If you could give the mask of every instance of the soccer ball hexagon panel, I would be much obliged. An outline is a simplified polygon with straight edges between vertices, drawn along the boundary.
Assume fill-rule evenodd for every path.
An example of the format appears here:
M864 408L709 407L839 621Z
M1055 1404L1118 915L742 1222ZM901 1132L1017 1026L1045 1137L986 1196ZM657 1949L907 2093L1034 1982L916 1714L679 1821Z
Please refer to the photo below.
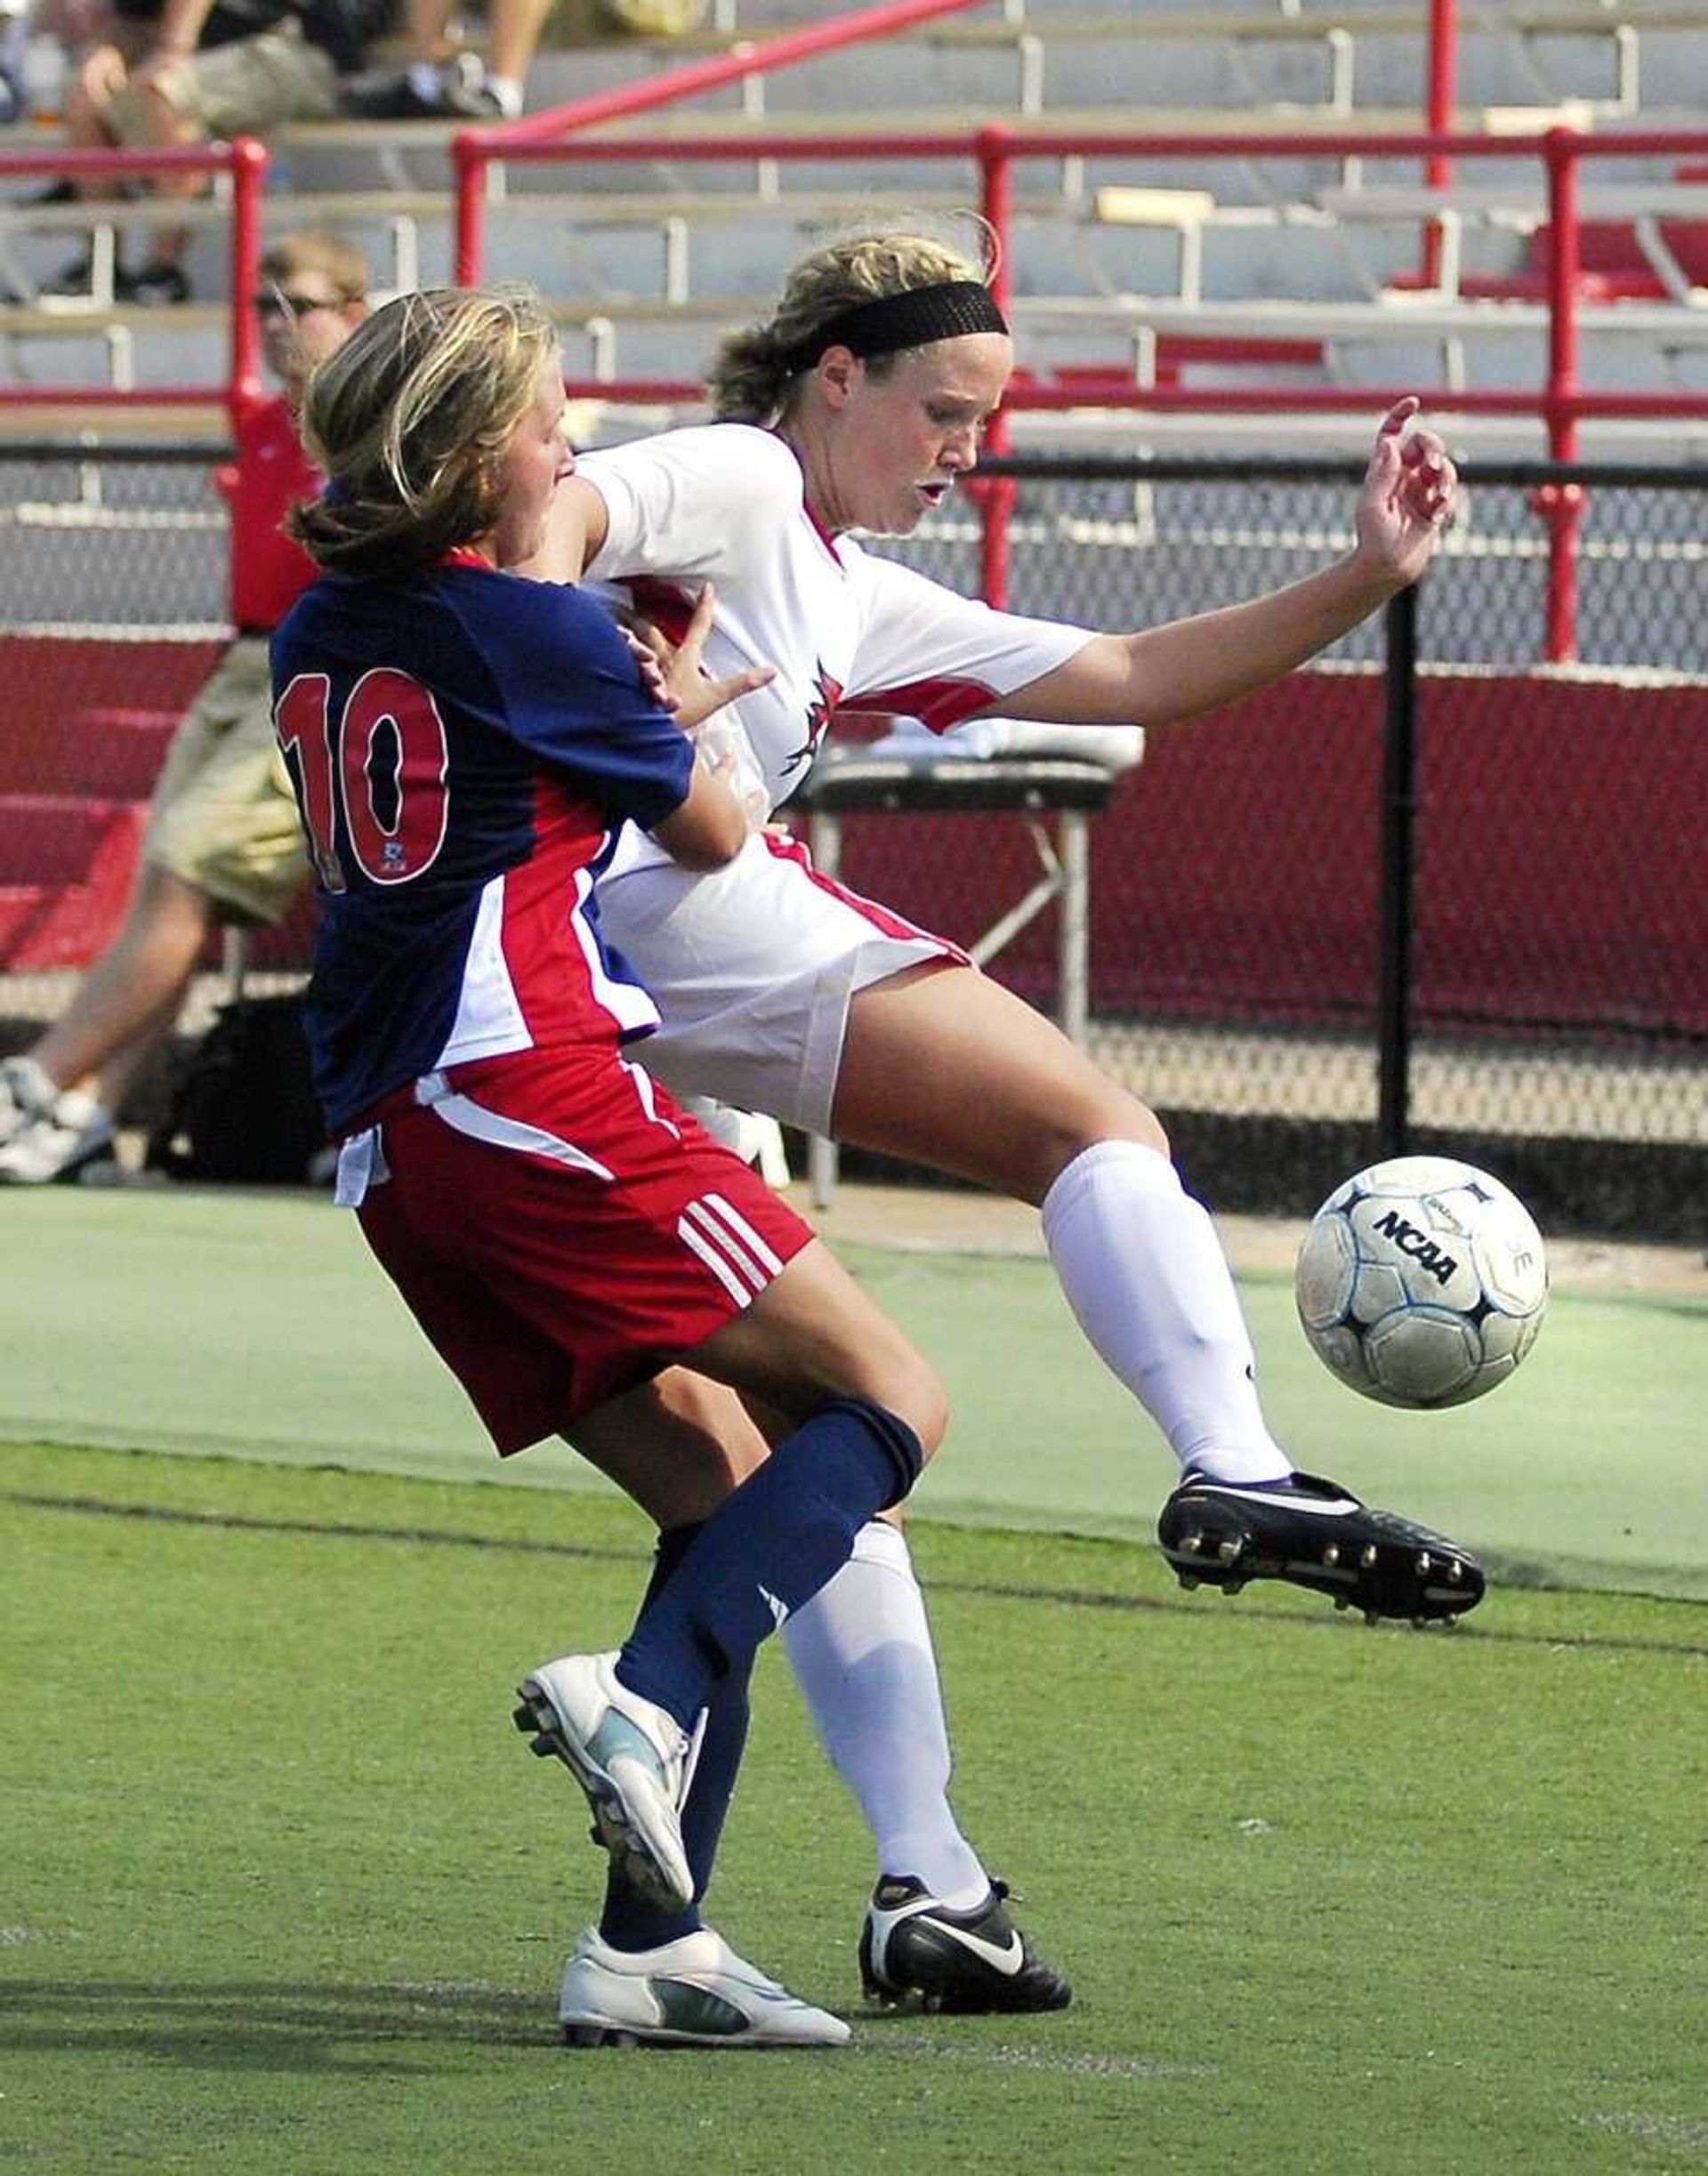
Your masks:
M1309 1226L1295 1269L1295 1298L1307 1340L1333 1374L1360 1393L1393 1406L1433 1408L1465 1403L1508 1379L1533 1343L1546 1310L1548 1282L1544 1244L1527 1209L1503 1183L1471 1165L1438 1156L1390 1159L1358 1173L1331 1193Z

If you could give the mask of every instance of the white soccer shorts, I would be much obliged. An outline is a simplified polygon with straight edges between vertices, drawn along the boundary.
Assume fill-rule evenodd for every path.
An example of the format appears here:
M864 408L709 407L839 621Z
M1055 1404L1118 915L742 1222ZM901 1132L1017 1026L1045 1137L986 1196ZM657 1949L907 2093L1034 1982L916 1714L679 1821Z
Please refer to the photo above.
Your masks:
M630 1053L675 1092L711 1096L813 1132L827 1135L850 1003L858 991L924 961L966 961L959 947L816 873L801 842L764 833L753 834L731 864L707 874L687 871L634 834L596 888L600 928L650 992L664 1019L659 1031L632 1045Z

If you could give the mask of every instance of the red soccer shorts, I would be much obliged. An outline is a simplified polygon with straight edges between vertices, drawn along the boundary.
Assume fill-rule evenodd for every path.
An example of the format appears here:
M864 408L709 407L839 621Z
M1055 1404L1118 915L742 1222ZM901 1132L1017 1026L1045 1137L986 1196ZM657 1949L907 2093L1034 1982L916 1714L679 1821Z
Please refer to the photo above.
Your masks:
M743 1310L815 1235L747 1165L711 1138L638 1068L594 1053L531 1052L456 1068L420 1085L426 1100L389 1099L379 1130L383 1158L359 1207L364 1234L435 1348L459 1378L503 1456L571 1426L577 1418L660 1371Z

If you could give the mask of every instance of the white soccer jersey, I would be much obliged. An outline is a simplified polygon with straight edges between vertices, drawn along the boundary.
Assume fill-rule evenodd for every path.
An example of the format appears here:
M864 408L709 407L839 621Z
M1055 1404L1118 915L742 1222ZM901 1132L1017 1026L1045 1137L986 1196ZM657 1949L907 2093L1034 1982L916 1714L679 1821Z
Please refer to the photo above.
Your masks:
M606 500L610 530L592 568L594 578L675 634L687 620L686 597L709 577L718 585L717 623L705 651L706 668L720 677L753 664L774 666L777 679L740 705L740 717L775 807L805 776L838 706L913 716L943 730L1060 665L1091 638L1086 631L993 611L818 528L803 504L803 478L793 451L771 432L740 424L681 430L586 457L579 468ZM816 874L801 847L756 834L730 865L703 874L685 869L632 824L596 888L602 931L659 1006L663 1025L640 1052L649 1069L680 1092L701 1093L821 1132L828 1132L850 1004L858 991L925 961L966 958L955 946Z
M908 715L941 732L1061 665L1092 638L1090 631L995 611L819 528L804 504L802 471L792 449L771 431L744 424L724 423L678 430L584 456L577 471L598 489L608 512L608 536L588 573L593 584L613 586L672 633L682 625L682 595L709 579L718 585L717 625L705 649L707 671L721 676L749 665L771 665L777 677L739 705L739 715L776 808L806 776L837 708Z

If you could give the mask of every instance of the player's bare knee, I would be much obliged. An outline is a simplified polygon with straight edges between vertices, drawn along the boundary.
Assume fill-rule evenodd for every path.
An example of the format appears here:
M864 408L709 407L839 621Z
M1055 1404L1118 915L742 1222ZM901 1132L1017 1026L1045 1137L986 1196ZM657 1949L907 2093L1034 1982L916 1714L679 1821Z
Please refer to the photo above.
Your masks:
M1165 1158L1171 1158L1171 1144L1161 1123L1150 1108L1113 1084L1104 1084L1108 1092L1092 1095L1064 1109L1059 1116L1046 1154L1047 1168L1043 1173L1042 1193L1077 1156L1108 1140L1126 1140L1150 1148Z
M948 1425L949 1404L947 1389L935 1369L916 1354L907 1363L887 1369L882 1382L870 1394L908 1424L920 1441L924 1462L929 1462L941 1445Z

